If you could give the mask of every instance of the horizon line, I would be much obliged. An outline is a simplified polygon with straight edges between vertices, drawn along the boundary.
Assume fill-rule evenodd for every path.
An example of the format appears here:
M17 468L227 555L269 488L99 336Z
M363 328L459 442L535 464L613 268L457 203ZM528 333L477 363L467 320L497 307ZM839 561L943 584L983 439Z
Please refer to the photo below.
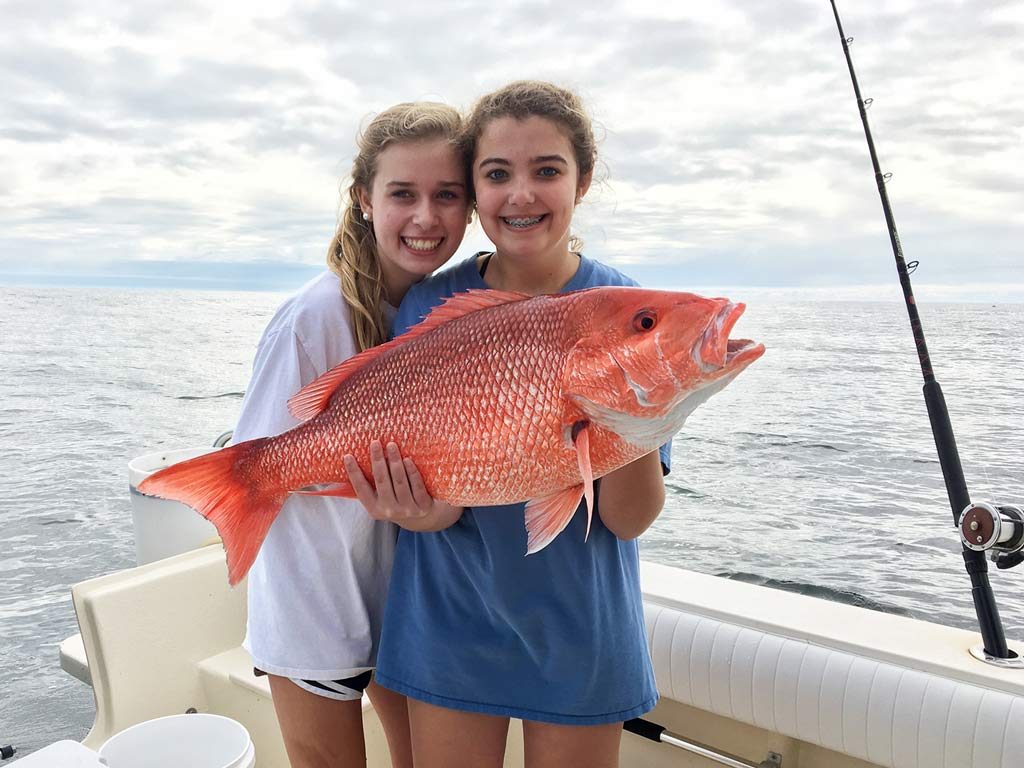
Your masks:
M250 277L243 281L230 277L174 275L168 276L130 274L63 274L20 272L0 272L0 288L69 288L156 290L188 290L202 292L293 293L313 277L323 271L323 267L311 267L308 275L300 279L281 280L269 275L264 279ZM825 301L901 303L905 300L897 284L870 283L831 285L767 285L734 283L729 285L659 285L663 289L709 294L724 290L753 292L759 300L819 302ZM986 283L966 284L922 283L915 286L915 295L932 294L927 301L984 304L1024 304L1024 284ZM789 292L800 294L792 297L781 295ZM980 295L990 291L994 294L988 296Z

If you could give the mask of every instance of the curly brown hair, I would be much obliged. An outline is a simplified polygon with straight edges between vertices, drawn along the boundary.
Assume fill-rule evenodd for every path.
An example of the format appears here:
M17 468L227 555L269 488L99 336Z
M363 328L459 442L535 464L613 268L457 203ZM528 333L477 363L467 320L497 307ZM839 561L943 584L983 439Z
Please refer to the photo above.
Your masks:
M476 145L487 124L496 119L507 117L523 120L535 116L550 120L565 130L573 148L581 177L593 171L597 157L597 146L591 120L585 109L581 98L574 92L544 81L522 80L510 83L478 100L465 121L459 140L459 145L467 164L471 164L475 156Z

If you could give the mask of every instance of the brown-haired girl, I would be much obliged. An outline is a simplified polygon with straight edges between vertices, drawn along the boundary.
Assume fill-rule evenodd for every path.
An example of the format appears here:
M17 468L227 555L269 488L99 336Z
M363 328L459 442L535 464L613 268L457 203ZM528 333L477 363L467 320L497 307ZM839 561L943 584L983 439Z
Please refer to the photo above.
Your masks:
M469 208L466 174L456 142L461 123L458 111L438 103L399 104L378 114L360 135L343 215L328 252L328 270L312 280L277 310L258 346L253 373L234 434L235 442L281 433L297 424L285 404L298 390L349 357L386 340L394 312L411 284L448 261L463 239ZM304 496L289 499L272 527L248 576L248 620L245 644L258 671L267 672L289 759L293 768L365 764L361 698L365 688L386 730L394 766L412 766L405 697L371 683L396 537L394 525L370 518L355 500Z
M593 525L585 542L586 514L577 512L567 529L542 551L525 558L524 503L500 508L453 508L429 498L412 463L401 458L397 445L373 445L375 490L348 457L349 477L370 513L395 520L404 529L400 532L376 675L380 684L407 696L416 768L501 767L510 717L523 719L527 768L581 766L596 768L617 766L622 722L652 709L657 699L643 619L637 538L659 514L664 500L663 469L669 462L668 445L600 479ZM547 83L522 80L483 97L471 113L462 139L481 224L495 247L412 287L400 307L394 330L400 334L448 296L469 289L496 288L535 295L606 285L636 285L630 278L579 253L570 233L573 210L590 187L596 154L591 124L576 94Z

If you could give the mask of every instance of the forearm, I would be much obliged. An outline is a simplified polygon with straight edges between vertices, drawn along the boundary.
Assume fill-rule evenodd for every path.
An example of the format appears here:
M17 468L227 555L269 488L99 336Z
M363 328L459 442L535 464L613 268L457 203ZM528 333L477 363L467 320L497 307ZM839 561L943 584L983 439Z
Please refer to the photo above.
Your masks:
M621 540L634 539L646 531L660 513L664 505L665 493L659 450L655 450L631 463L601 478L598 502L598 512L604 525Z

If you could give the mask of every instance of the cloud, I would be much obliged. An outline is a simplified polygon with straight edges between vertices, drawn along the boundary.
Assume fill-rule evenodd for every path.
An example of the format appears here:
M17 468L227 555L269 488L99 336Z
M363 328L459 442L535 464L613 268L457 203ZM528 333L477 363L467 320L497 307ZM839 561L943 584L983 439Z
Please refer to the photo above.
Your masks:
M795 285L883 281L891 256L871 265L889 247L855 102L829 6L807 0L760 3L569 2L338 3L314 2L130 4L60 0L43 3L13 1L0 10L0 205L0 273L63 269L70 262L83 274L126 274L131 262L250 263L255 270L291 261L308 270L322 264L358 128L370 114L397 101L432 98L465 107L485 91L517 77L550 78L580 91L598 123L606 182L594 187L575 222L593 254L621 265L743 284ZM1024 101L1013 79L1024 52L1024 16L1015 2L988 2L981 8L953 0L905 0L898 9L841 5L869 111L904 244L937 284L982 281L1018 283L1024 177ZM477 234L462 252L482 244Z

